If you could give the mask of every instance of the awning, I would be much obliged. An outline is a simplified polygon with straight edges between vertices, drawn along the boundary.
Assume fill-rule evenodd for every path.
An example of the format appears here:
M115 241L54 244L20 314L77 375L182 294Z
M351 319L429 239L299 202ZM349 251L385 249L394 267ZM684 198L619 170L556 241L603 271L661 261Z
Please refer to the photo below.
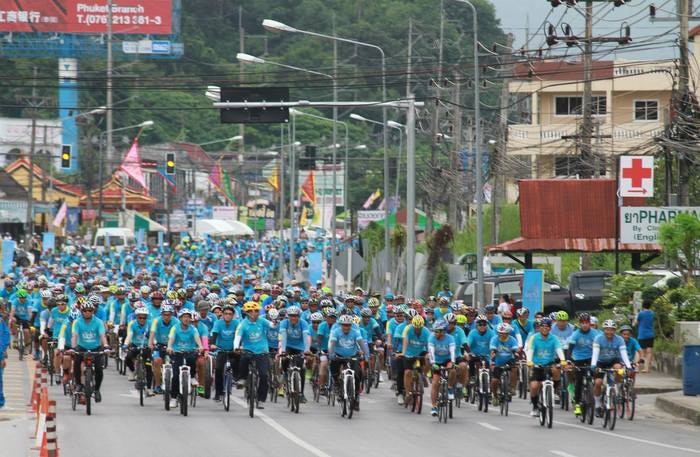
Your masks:
M5 200L0 202L0 223L26 223L27 215L27 201ZM33 202L32 206L33 214L35 215L45 213L51 214L54 208L53 204L41 202Z
M541 239L531 239L519 237L488 248L489 253L503 253L510 252L514 253L523 252L611 252L615 250L615 238L563 238ZM636 252L647 251L652 252L660 250L660 246L656 244L628 244L620 243L617 248L622 252Z
M206 235L213 236L253 236L254 234L253 230L246 225L238 221L226 221L218 219L198 219L196 222L196 227L195 236L202 236Z
M125 210L126 221L125 226L132 229L136 234L141 229L147 232L167 232L167 228L155 221L142 214L132 210Z

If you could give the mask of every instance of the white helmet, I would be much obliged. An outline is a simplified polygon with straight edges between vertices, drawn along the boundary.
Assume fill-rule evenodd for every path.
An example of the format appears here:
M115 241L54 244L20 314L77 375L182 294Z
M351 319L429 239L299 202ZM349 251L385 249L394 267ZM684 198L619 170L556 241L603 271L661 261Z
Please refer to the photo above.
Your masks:
M136 316L143 315L147 316L149 315L149 311L148 308L144 307L138 307L134 312L134 313Z
M612 320L610 319L603 321L603 328L610 328L615 329L617 328L617 324Z
M345 315L341 315L339 319L339 324L343 325L344 324L353 324L354 322L354 317L351 315L347 314Z
M505 333L509 334L512 330L512 328L510 324L506 323L502 323L497 326L497 333Z
M279 317L279 313L277 309L272 308L267 312L267 316L269 319L270 320L277 320Z
M151 291L150 287L146 285L144 285L140 287L140 292L143 294L149 294Z
M51 290L47 289L45 289L40 292L41 298L47 299L52 297L52 293Z

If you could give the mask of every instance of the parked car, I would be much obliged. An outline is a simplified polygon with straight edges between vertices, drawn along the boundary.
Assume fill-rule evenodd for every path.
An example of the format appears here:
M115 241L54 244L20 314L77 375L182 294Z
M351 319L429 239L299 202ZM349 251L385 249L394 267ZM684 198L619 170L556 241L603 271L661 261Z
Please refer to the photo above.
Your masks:
M625 275L644 276L646 284L653 287L662 288L666 287L668 280L672 278L677 278L682 279L682 274L677 271L673 271L665 269L650 269L648 270L631 270L623 272Z
M598 312L601 308L603 293L607 279L613 275L613 272L604 270L591 270L572 273L569 277L569 285L570 299L569 306L567 310L571 316L583 312Z

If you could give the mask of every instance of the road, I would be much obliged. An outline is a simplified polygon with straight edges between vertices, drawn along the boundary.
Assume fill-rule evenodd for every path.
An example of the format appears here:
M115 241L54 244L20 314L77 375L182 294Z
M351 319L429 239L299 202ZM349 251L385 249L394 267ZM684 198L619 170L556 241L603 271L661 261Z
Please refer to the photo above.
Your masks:
M553 430L540 427L538 421L528 416L528 406L523 400L514 400L509 417L503 417L495 410L480 414L471 404L455 410L455 419L443 425L430 416L427 403L422 415L418 416L397 405L387 382L361 399L361 411L350 420L341 418L337 409L321 404L304 403L298 416L285 409L286 402L270 404L252 420L247 415L241 391L237 391L230 412L225 412L220 404L201 399L188 417L181 416L177 410L164 411L161 396L147 399L144 407L138 406L138 398L125 377L118 376L112 363L106 373L103 389L103 402L94 406L92 417L85 416L84 408L72 412L68 399L61 396L58 388L52 387L58 406L58 432L61 455L72 457L114 456L150 454L157 448L157 455L169 456L218 455L256 455L315 456L400 455L424 455L436 449L459 452L476 446L483 457L542 456L576 457L620 454L638 457L667 457L700 455L700 434L697 427L672 422L653 411L653 396L641 396L638 417L632 422L622 419L612 433L601 428L600 421L591 426L581 424L569 413L556 410Z

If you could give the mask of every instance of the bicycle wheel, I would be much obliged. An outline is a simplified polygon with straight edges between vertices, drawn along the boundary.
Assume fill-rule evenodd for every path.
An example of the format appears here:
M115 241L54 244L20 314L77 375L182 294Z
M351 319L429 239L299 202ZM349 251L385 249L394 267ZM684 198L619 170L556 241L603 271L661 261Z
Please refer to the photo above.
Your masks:
M24 357L24 348L25 350L24 336L23 329L20 325L19 330L17 336L18 337L17 344L17 348L19 355L19 360L22 361Z
M300 404L301 390L301 374L297 371L295 371L293 377L293 386L295 394L294 399L293 412L297 414L299 413Z
M595 403L591 388L589 385L586 398L586 411L587 421L589 425L593 424L595 417Z
M612 386L610 396L610 409L609 407L610 414L609 429L610 431L614 430L616 423L617 416L616 411L618 403L620 403L617 394L616 388Z
M602 427L605 428L607 427L610 420L610 409L606 407L607 403L607 395L604 391L601 398L601 403L603 406L604 411L603 414L603 420Z
M47 353L47 367L50 385L53 386L54 384L54 379L55 373L53 355L53 349L50 349Z
M228 412L230 409L230 395L232 386L232 382L230 368L227 367L224 374L223 383L223 390L222 401L224 409Z
M190 405L192 408L196 407L196 404L198 395L197 388L194 388L190 387Z
M547 428L552 428L553 422L553 388L548 388L546 391L546 421Z
M380 378L381 368L380 358L377 356L375 356L375 366L373 371L374 377L373 381L374 383L374 388L377 389L379 385Z
M484 402L483 412L485 413L488 412L488 408L490 400L490 377L488 373L484 372L481 376L481 389L483 390Z
M369 372L369 363L367 367L363 376L363 391L365 394L369 394L372 387L373 382L372 381L373 374Z
M249 370L248 378L247 379L248 385L247 389L248 411L250 417L253 418L254 416L255 405L257 393L255 383L256 379L251 366Z
M355 381L354 377L347 377L346 382L346 390L348 399L347 402L347 415L348 419L352 419L356 404L357 401L355 387Z
M165 410L168 411L170 410L170 398L171 380L172 376L169 370L164 371L164 379L163 394Z
M72 386L70 394L71 398L71 406L73 411L75 411L76 410L78 398L78 394L76 393L74 388Z
M632 421L634 417L636 406L636 394L634 386L634 382L631 381L628 387L628 398L626 404L627 412L627 416L628 420Z
M183 371L180 376L180 388L181 392L180 397L180 411L183 416L187 416L188 412L189 395L190 385L189 374Z
M470 404L475 404L476 400L476 387L475 383L470 383L468 387L468 392L469 400Z
M520 368L521 374L521 381L522 397L523 399L527 399L529 390L529 386L528 371L527 366L523 364Z
M136 387L139 392L139 400L140 406L144 406L145 377L143 363L140 357L136 360Z
M544 397L545 393L545 389L541 386L539 390L539 398L537 408L538 408L539 416L538 415L540 426L544 426L546 422L546 403Z
M316 363L312 372L312 377L311 382L313 394L313 399L317 404L320 400L320 395L319 374L319 370L318 363Z
M209 399L211 398L212 372L212 361L211 357L207 356L205 357L204 376L204 398Z
M86 414L91 416L91 402L93 391L94 381L93 376L93 372L91 366L86 366L84 374L84 393L86 404Z
M615 408L617 415L620 419L624 419L626 411L627 395L628 395L627 391L627 387L625 383L623 383L620 388L619 401L616 402L616 406Z

